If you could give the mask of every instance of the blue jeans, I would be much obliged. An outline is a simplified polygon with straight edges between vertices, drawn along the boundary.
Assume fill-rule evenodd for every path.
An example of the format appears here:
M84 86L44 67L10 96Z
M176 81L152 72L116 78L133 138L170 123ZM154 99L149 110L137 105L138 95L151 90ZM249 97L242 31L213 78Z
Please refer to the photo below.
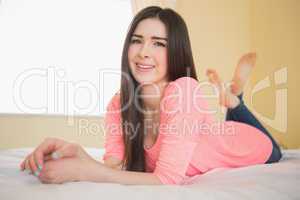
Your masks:
M249 110L244 103L242 97L243 94L237 97L240 99L240 104L236 107L232 109L228 109L227 112L226 117L226 121L234 121L244 123L252 126L255 127L260 130L271 140L273 147L271 155L267 161L265 162L268 163L272 163L277 162L281 159L282 155L280 148L274 139L266 129L256 118Z

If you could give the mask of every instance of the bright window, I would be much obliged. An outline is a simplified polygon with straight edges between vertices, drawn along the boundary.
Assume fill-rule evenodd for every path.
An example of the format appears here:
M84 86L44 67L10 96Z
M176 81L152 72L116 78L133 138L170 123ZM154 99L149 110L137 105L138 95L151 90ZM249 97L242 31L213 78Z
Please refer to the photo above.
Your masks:
M1 71L0 88L1 93L0 108L0 113L19 113L73 115L103 115L107 104L110 99L120 88L120 70L122 47L132 16L130 0L88 0L84 1L72 0L53 0L49 1L31 0L1 0L0 5L0 67Z

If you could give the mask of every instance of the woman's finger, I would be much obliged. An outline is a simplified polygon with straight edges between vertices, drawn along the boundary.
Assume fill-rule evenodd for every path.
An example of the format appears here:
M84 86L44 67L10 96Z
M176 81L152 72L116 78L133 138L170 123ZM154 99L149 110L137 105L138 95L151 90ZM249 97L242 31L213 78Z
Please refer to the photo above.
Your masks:
M51 154L47 154L49 155L44 155L44 162L51 160L52 160L52 158Z
M20 165L21 170L24 171L26 168L26 163L31 154L31 153L27 155Z
M67 143L66 141L56 138L46 138L36 149L34 153L34 160L38 169L42 170L44 162L44 157L49 154L50 154L60 148L65 144Z
M21 170L23 171L26 170L26 166L27 168L26 163L27 161L30 155L31 154L27 155L23 161L20 166L21 166Z
M26 159L24 159L20 165L20 169L22 172L23 170L24 172L25 166Z
M39 175L39 171L37 167L34 155L36 154L33 153L29 158L29 162L28 160L30 168L30 169L33 174L37 176Z
M20 166L20 170L23 171L26 169L25 164L29 158L29 155L27 156L26 157L21 163ZM52 160L53 159L51 155L52 154L46 154L48 155L44 155L44 162L49 161L47 160ZM38 167L37 165L38 169L42 170L41 169L40 167L39 169L39 165Z
M27 172L31 173L31 169L29 165L29 159L26 159L25 164L25 171L29 171Z
M47 156L47 154L44 154L41 150L37 149L34 153L33 155L34 157L35 164L37 168L37 169L41 171L43 166L43 164L45 160L45 156Z

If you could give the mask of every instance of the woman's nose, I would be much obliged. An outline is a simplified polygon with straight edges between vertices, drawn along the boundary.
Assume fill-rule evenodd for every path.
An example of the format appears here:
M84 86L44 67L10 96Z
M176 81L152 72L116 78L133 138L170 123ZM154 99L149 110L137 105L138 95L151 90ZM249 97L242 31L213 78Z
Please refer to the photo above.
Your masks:
M143 58L151 56L150 55L150 49L149 45L145 43L140 49L139 54L140 57Z

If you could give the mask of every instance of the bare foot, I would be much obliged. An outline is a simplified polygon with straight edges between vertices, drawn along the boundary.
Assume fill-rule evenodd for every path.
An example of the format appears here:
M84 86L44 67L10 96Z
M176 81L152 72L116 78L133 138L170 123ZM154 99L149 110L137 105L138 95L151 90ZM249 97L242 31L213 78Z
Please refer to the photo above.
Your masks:
M222 81L216 71L217 70L211 69L207 69L206 74L208 77L210 82L219 88L222 88Z
M228 108L233 108L239 105L240 103L240 102L239 98L235 95L227 88L225 88L223 83L216 71L212 69L208 69L206 72L207 77L208 75L209 80L212 84L216 86L220 94L220 98L219 101L220 105L225 107Z
M235 70L234 75L232 80L231 91L233 94L238 96L239 95L243 92L243 89L249 77L253 67L254 67L256 60L256 53L248 53L244 55L240 58L240 59Z

